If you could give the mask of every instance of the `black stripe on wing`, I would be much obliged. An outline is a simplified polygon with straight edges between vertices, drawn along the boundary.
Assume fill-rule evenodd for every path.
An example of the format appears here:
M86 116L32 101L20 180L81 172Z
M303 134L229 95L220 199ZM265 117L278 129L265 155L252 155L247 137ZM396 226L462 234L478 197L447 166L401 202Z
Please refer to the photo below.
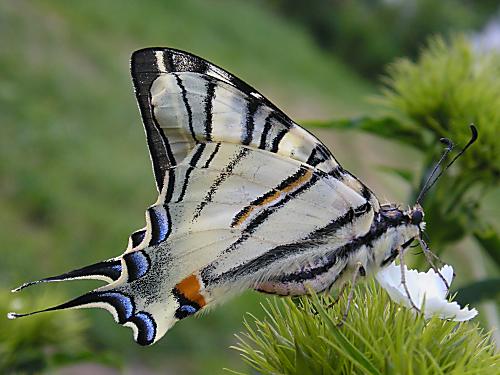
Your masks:
M198 205L193 216L192 221L193 222L199 217L202 211L213 199L220 185L231 175L234 168L247 156L250 151L246 148L242 148L242 149L238 151L227 165L215 180L208 190L203 200Z
M9 314L9 318L18 318L32 315L44 312L54 311L66 309L85 307L89 305L95 306L97 304L105 304L113 308L116 313L116 321L121 324L125 323L133 316L135 307L132 297L120 292L112 291L93 291L56 306L41 310L25 314L11 313Z
M255 209L262 208L273 203L276 203L277 200L281 199L295 189L300 188L302 184L308 183L308 174L312 175L312 171L308 168L301 166L297 172L286 178L275 187L252 201L237 213L235 215L230 226L233 227L241 225L245 220Z
M171 202L175 186L175 171L173 168L168 170L167 177L167 189L165 194L164 203L167 204Z
M135 52L132 56L131 63L131 71L135 92L144 126L149 150L158 191L162 190L166 170L171 166L176 165L176 161L174 157L168 141L160 126L155 119L151 104L151 96L150 89L152 84L157 77L163 73L158 64L154 49L146 49Z
M249 145L252 141L254 131L255 123L255 115L260 106L261 105L259 101L253 98L249 98L251 99L247 101L247 107L245 119L245 123L242 130L242 138L241 143L244 145Z
M131 234L133 235L130 236L132 247L133 248L135 248L140 245L143 241L145 237L146 231L146 229L142 229Z
M315 166L322 162L326 160L329 160L331 156L329 150L322 144L318 144L312 151L307 161L306 162L308 165Z
M213 128L212 124L213 114L213 102L215 98L216 81L207 78L206 87L207 93L204 101L205 109L204 107L205 117L204 127L205 131L205 137L208 142L212 142L212 134Z
M273 263L279 260L294 256L299 253L323 244L338 231L352 222L356 218L364 215L371 211L371 206L368 202L354 209L352 207L343 215L333 220L325 226L318 229L309 234L308 236L301 240L277 246L271 249L264 254L234 268L222 274L212 278L207 272L202 273L203 279L206 284L230 280L239 277L257 272L269 266ZM332 262L330 268L335 262L337 256L344 257L357 248L362 244L363 240L353 240L344 247L336 249L332 254L332 259L327 262Z
M273 115L272 111L266 118L263 130L261 135L259 147L261 149L266 149L267 139L267 137L271 129L272 125L271 120Z
M244 230L244 234L249 235L255 232L258 227L264 223L268 218L271 215L275 212L278 212L278 209L282 207L287 203L305 192L315 185L320 179L317 174L313 174L311 178L307 182L303 184L295 190L285 196L281 200L274 204L266 208L261 212L246 226Z
M206 161L202 168L209 168L210 165L213 160L218 152L220 148L221 144L222 143L217 143L214 149Z
M162 52L164 56L165 67L166 69L165 73L180 72L191 72L209 75L229 83L244 93L258 100L275 111L287 122L291 122L287 115L285 114L276 106L261 94L254 88L224 69L200 57L187 52L171 48L154 47L136 51L133 56L140 56L144 55L143 59L154 58L156 52Z
M120 276L122 271L121 262L119 259L110 259L112 260L103 261L59 275L25 283L12 291L17 292L27 287L41 283L55 282L62 281L84 279L107 279L110 281L116 281Z
M308 267L296 272L271 278L263 284L257 284L254 289L259 292L263 293L283 296L296 295L302 295L304 289L311 286L311 283L325 276L336 266L347 258L342 258L335 256L330 260L324 259L325 263L318 266ZM328 284L324 285L321 289L315 288L314 289L317 293L330 290L335 283L337 282L347 269L347 262L333 275L329 275ZM297 288L297 285L303 285L303 288L300 288L298 294L292 291Z
M190 176L192 172L197 165L197 164L201 157L206 146L206 143L200 143L193 156L189 162L189 166L186 171L181 191L178 198L176 202L178 203L182 201L184 198L189 182Z
M181 79L177 74L174 74L177 84L180 88L184 105L185 106L188 117L188 124L190 132L192 137L195 141L197 143L199 142L195 133L193 125L193 117L192 110L191 106L187 97L187 92Z
M329 272L329 270L344 259L347 259L344 252L342 256L334 253L329 253L328 256L323 259L324 263L318 266L303 269L299 271L279 276L271 279L274 281L284 283L303 283L307 281L313 280ZM332 279L331 284L333 284L340 276L345 267Z

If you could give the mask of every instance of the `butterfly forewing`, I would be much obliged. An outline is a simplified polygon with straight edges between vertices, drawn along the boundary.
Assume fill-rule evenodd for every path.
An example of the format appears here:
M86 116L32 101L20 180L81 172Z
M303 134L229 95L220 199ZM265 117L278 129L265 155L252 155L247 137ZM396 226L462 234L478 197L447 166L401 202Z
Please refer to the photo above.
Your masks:
M132 58L132 69L133 79L147 137L157 184L161 190L167 168L181 162L196 143L214 141L241 144L273 152L302 162L306 162L328 173L339 165L325 146L311 134L297 125L254 89L224 70L198 57L183 52L170 49L147 49L135 52Z

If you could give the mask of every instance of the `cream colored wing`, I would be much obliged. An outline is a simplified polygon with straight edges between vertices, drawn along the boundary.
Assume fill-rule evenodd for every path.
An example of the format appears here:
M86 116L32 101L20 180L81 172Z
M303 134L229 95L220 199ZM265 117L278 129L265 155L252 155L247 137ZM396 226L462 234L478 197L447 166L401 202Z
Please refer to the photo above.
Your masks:
M320 290L329 286L345 266L349 253L335 253L335 249L347 244L355 237L368 231L373 217L373 211L367 200L339 179L298 161L265 151L235 144L215 143L202 143L195 146L182 162L169 170L168 183L159 203L147 209L147 228L131 236L131 243L136 242L121 258L121 276L112 283L53 309L88 307L101 307L111 311L117 322L133 327L137 341L146 345L156 341L178 320L195 313L206 306L218 303L224 295L237 293L246 287L269 291L269 283L289 280L289 293L297 295L306 283ZM65 275L74 278L76 271Z
M280 294L303 294L308 285L319 291L327 288L341 275L350 257L368 242L359 240L368 233L379 204L375 197L364 185L339 165L328 150L311 134L292 121L258 92L232 75L202 59L181 51L154 48L137 51L132 58L132 74L145 129L159 193L156 203L146 211L146 227L130 235L128 248L122 256L58 276L41 280L46 282L85 278L104 279L108 284L66 303L42 311L71 308L100 307L110 311L117 322L133 329L135 341L145 346L154 343L176 322L222 300L225 296L250 288ZM30 314L10 314L13 318Z
M274 153L305 163L329 174L343 176L344 180L375 205L377 201L365 186L341 167L327 148L313 135L295 123L273 104L256 90L227 71L201 58L179 50L163 48L148 48L134 52L132 57L131 66L134 85L144 125L158 189L162 190L166 177L167 170L181 162L197 143L220 142L245 145Z

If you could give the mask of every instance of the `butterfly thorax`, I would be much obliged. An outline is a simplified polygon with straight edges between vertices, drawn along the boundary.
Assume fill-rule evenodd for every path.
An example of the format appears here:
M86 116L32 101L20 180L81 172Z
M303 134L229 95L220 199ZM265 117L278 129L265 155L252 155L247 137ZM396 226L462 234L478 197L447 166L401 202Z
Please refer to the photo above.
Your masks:
M375 215L374 220L370 229L369 235L378 238L373 243L373 260L370 271L375 272L379 269L391 263L400 254L400 249L404 249L411 245L414 240L418 238L421 232L425 227L425 222L423 221L424 213L421 207L418 205L407 210L401 210L396 205L382 205L380 211Z
M399 256L400 250L408 247L417 238L425 226L423 219L424 215L422 209L419 205L407 210L402 210L397 206L393 204L380 205L380 210L375 213L370 228L364 235L357 237L350 242L350 247L357 250L350 253L346 263L338 274L337 278L329 285L329 288L338 288L348 282L352 279L353 273L358 272L362 275L372 275L391 263ZM319 291L316 287L314 290Z

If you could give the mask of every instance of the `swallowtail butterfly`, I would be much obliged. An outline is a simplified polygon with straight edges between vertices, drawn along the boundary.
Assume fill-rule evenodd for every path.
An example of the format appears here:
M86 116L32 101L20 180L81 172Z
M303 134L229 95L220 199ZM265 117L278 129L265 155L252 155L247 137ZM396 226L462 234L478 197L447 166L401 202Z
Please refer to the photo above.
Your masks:
M131 73L144 126L159 195L157 200L146 212L146 226L130 235L128 246L123 255L60 275L21 285L16 291L37 283L79 279L99 279L107 284L68 302L36 312L76 308L97 307L107 309L118 323L132 328L135 340L142 345L150 345L158 340L177 322L248 288L277 295L302 295L312 290L319 292L341 285L355 273L371 273L392 262L401 249L408 247L424 228L423 211L419 205L403 211L394 205L381 205L370 189L340 165L331 153L317 138L294 122L255 89L221 68L189 53L169 48L148 48L134 52L131 61ZM31 315L10 313L11 318Z

